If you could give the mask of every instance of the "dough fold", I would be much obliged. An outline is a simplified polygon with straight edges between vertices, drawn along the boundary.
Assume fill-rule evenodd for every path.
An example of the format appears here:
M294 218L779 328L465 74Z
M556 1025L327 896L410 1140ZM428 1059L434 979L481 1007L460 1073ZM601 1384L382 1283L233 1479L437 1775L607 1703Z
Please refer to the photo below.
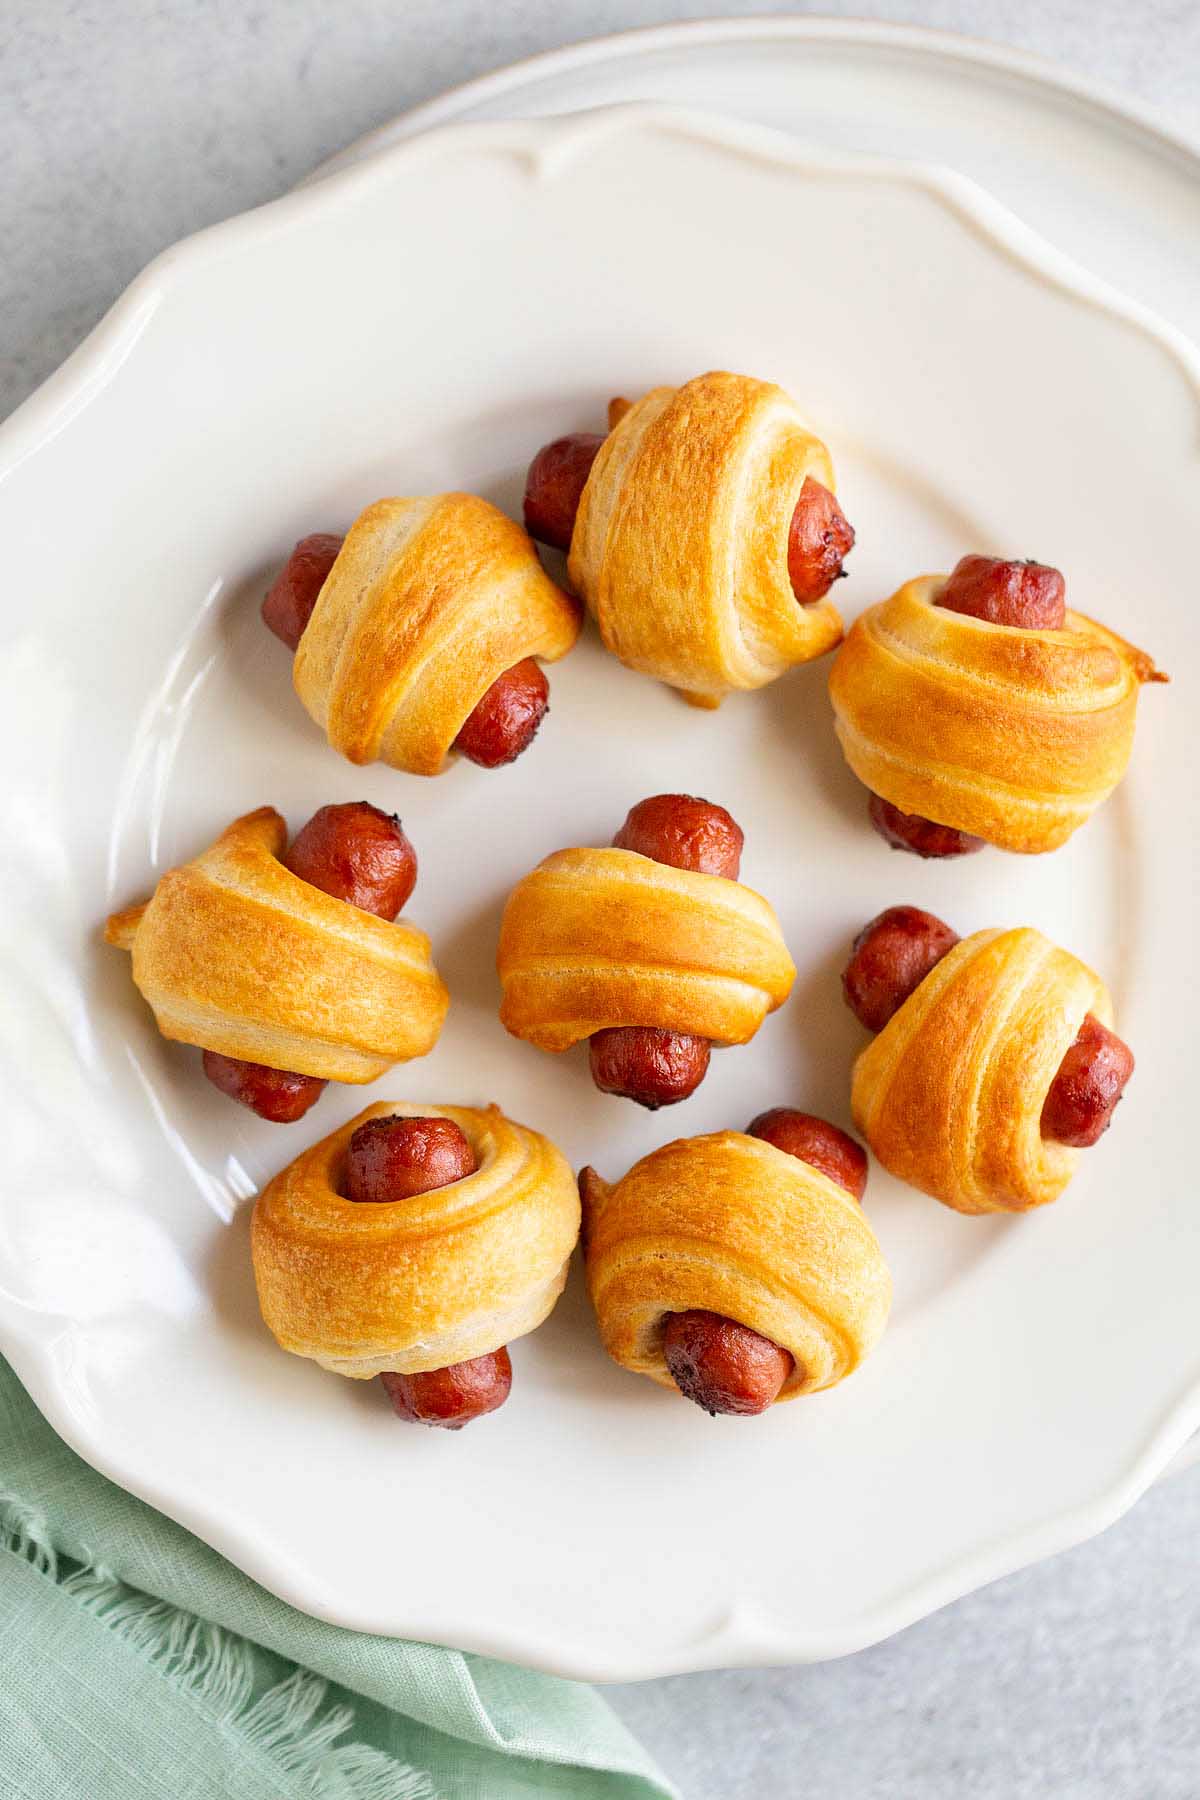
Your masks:
M1034 928L980 931L956 943L856 1060L852 1084L852 1116L876 1157L894 1175L963 1213L1022 1212L1055 1200L1078 1166L1079 1150L1041 1137L1040 1116L1051 1085L1087 1014L1112 1027L1113 1011L1108 989L1091 969Z
M887 1321L893 1284L880 1247L861 1206L825 1174L770 1144L734 1130L671 1142L642 1159L611 1187L590 1170L584 1173L584 1236L588 1285L606 1350L621 1366L675 1390L662 1350L663 1322L668 1313L697 1309L713 1311L748 1326L791 1353L796 1366L778 1397L781 1401L834 1385L855 1370L881 1337Z
M513 889L503 913L497 961L502 990L501 1020L511 1033L549 1051L560 1051L604 1028L641 1025L702 1036L719 1043L740 1044L752 1038L766 1015L786 1000L796 975L771 904L740 882L680 869L620 848L573 848L551 854Z
M394 1064L428 1054L440 1035L450 996L431 961L428 937L402 919L391 923L317 889L290 872L280 860L287 845L287 824L276 810L266 806L235 820L203 855L162 875L149 902L109 917L106 941L131 952L133 980L151 1007L163 1036L229 1056L315 1077L360 1084L374 1080Z
M297 694L334 749L356 765L378 760L411 774L433 776L444 770L456 737L484 693L501 674L530 656L553 663L570 651L580 631L581 609L547 575L525 530L487 501L463 492L428 497L382 499L366 509L355 521L324 585L295 654L292 673Z

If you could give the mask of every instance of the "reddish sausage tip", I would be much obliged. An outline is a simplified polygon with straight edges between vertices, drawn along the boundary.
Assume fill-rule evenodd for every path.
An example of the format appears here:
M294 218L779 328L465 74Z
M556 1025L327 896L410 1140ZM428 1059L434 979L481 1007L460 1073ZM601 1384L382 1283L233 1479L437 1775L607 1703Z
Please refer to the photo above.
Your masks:
M879 1032L958 940L957 934L934 915L912 906L889 907L866 925L856 937L842 979L844 998L858 1019L870 1031Z
M355 1129L347 1148L343 1195L352 1202L385 1204L410 1198L463 1179L475 1171L477 1163L468 1138L455 1121L439 1116L404 1117L395 1114L370 1120Z
M549 708L549 689L546 677L536 659L526 658L503 673L489 687L463 725L455 742L455 748L475 764L487 768L495 768L513 762L532 742Z
M1055 1077L1044 1104L1041 1119L1041 1136L1074 1147L1091 1147L1107 1129L1135 1065L1129 1046L1090 1013L1084 1020Z
M417 856L398 819L365 801L321 807L297 835L282 860L292 873L322 891L389 921L394 920L412 893L417 875Z
M443 1368L416 1374L384 1373L380 1378L396 1415L403 1420L454 1431L502 1406L510 1393L512 1377L511 1362L505 1346L496 1351Z
M747 1134L767 1142L822 1172L858 1201L862 1200L867 1181L868 1165L866 1154L854 1138L829 1122L805 1112L779 1107L760 1113L747 1127Z
M540 449L529 468L524 497L524 521L530 535L546 544L564 551L569 550L578 508L593 462L604 440L603 434L573 433L555 440Z
M613 840L613 846L632 851L666 865L737 880L745 836L726 808L699 797L679 794L654 795L633 806Z
M918 815L905 813L878 795L872 793L869 804L869 816L876 831L895 849L908 851L926 859L947 859L973 853L984 848L985 840L954 828L942 825Z
M316 533L300 539L265 598L261 609L264 622L293 652L297 648L324 584L344 541L343 537L332 534Z
M303 1117L320 1096L326 1084L324 1079L278 1070L256 1062L232 1058L206 1049L202 1059L204 1073L210 1082L228 1097L247 1107L268 1122L291 1123Z
M1026 629L1061 629L1065 622L1065 580L1059 569L1033 561L1011 561L969 554L960 560L937 596L937 606L998 625Z
M696 1309L668 1315L664 1323L663 1348L667 1367L680 1392L710 1414L758 1415L773 1403L795 1367L792 1356L765 1337L742 1324L712 1312Z
M592 1077L600 1091L628 1098L652 1111L690 1097L703 1080L709 1066L711 1045L706 1038L649 1027L621 1027L594 1032L588 1044Z
M843 562L855 542L855 534L833 494L813 477L804 481L790 524L788 546L788 572L794 596L800 604L812 604L820 600L844 573Z

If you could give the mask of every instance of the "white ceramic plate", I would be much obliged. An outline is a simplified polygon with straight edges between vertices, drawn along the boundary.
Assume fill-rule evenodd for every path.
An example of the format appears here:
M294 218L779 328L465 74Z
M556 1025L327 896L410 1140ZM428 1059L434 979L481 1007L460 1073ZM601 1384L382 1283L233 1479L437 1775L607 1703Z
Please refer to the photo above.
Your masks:
M809 150L931 161L970 177L1091 272L1111 281L1196 341L1200 336L1200 111L1193 107L1192 138L1165 126L1161 113L1044 58L984 39L904 24L809 15L694 20L627 31L541 53L467 81L404 113L339 152L307 178L313 181L436 125L555 115L638 99L696 108L785 130ZM1163 1471L1169 1474L1200 1458L1200 1434L1195 1433Z
M687 106L785 130L807 149L936 161L974 179L1057 245L1197 338L1200 334L1200 105L1193 108L1191 140L1145 106L1040 57L983 39L878 20L774 16L684 21L567 45L477 77L410 110L343 150L314 173L318 177L436 125L563 113L634 100Z
M913 168L815 162L770 132L638 111L437 133L190 242L161 260L0 438L0 521L9 587L3 672L6 997L2 1054L10 1117L0 1281L2 1343L51 1421L92 1463L187 1524L288 1600L349 1626L452 1642L571 1674L623 1678L712 1665L826 1656L869 1642L985 1579L1093 1531L1134 1499L1200 1416L1194 1301L1200 1245L1177 1071L1189 1067L1196 823L1189 757L1198 640L1191 605L1200 379L1187 345L1074 270L966 183ZM576 1283L544 1330L516 1347L514 1396L502 1414L457 1437L404 1430L377 1395L277 1353L257 1320L246 1250L247 1196L290 1154L374 1097L495 1100L611 1174L667 1136L737 1123L781 1100L845 1119L849 1062L860 1037L838 998L837 970L856 926L897 898L934 907L959 928L1028 920L1067 942L1107 974L1140 1068L1119 1120L1059 1206L1026 1221L965 1221L874 1173L868 1204L897 1279L893 1327L869 1365L844 1387L756 1422L711 1421L605 1361ZM1178 685L1146 694L1133 774L1108 809L1052 859L981 857L940 870L889 854L865 825L863 797L835 751L820 664L706 716L607 659L591 636L552 676L554 711L533 752L498 776L463 765L435 783L346 767L323 746L291 695L285 657L256 620L266 575L302 531L343 525L375 495L466 485L515 506L528 454L556 431L593 424L607 396L717 364L774 376L801 398L830 441L860 544L839 597L851 614L916 569L944 567L966 546L1048 556L1067 569L1073 599L1154 650ZM412 916L429 927L455 1002L439 1050L365 1094L333 1092L296 1128L264 1127L205 1087L193 1053L160 1041L98 923L244 808L271 800L297 824L320 802L363 795L401 810L423 860ZM494 940L504 893L551 846L604 840L639 795L679 786L729 804L747 831L746 877L775 900L801 973L792 1002L672 1115L653 1117L593 1092L582 1054L555 1061L506 1039L495 1017Z

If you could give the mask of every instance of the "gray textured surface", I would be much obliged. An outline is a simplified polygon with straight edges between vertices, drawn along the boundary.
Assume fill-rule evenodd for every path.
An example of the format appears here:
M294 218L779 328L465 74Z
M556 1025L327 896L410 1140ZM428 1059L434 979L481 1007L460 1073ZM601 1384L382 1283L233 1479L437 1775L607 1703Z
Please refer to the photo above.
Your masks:
M0 204L6 253L0 263L0 415L8 411L63 359L141 265L178 236L279 193L336 147L445 86L542 48L616 29L677 18L811 10L723 0L689 6L600 0L276 0L218 5L199 0L2 0L0 7ZM692 1676L609 1690L612 1700L693 1800L823 1795L835 1800L1033 1800L1194 1800L1200 1792L1200 1472L1173 1478L1098 1541L975 1595L881 1647L821 1668ZM1200 7L1192 0L926 0L918 22L968 31L1040 52L1155 103L1166 120L1200 131ZM820 12L912 19L907 4L823 1Z
M1200 1792L1200 1580L1200 1475L1191 1470L1152 1492L1119 1525L1082 1548L990 1587L873 1649L851 1658L805 1669L734 1672L682 1677L607 1691L628 1722L678 1781L687 1800L794 1800L821 1795L829 1800L1194 1800Z

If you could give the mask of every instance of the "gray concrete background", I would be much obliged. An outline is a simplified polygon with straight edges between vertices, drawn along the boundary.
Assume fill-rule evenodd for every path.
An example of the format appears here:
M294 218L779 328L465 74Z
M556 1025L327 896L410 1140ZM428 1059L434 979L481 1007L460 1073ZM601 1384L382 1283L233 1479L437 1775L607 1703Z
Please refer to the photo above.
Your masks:
M598 0L98 0L0 0L0 414L6 414L57 365L152 254L186 233L278 194L335 148L444 87L527 54L608 31L684 17L815 11L907 21L965 31L1039 52L1156 104L1164 120L1200 132L1200 6L1193 0L924 0L824 1L819 7ZM692 1800L821 1796L836 1800L1195 1800L1200 1794L1200 1471L1170 1479L1099 1540L975 1595L874 1650L821 1667L683 1677L608 1690L611 1700Z

